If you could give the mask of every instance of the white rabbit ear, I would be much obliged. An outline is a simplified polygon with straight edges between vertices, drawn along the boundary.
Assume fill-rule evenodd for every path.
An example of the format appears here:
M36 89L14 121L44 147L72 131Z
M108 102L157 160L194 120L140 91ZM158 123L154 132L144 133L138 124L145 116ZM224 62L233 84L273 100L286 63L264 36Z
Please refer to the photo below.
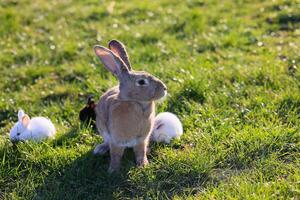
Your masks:
M118 77L120 79L125 71L127 74L129 70L128 69L122 60L110 50L102 46L98 46L98 45L94 47L94 50L96 54L100 59L106 68L108 70Z
M30 121L30 117L26 114L22 117L22 125L25 127L27 127Z
M23 117L25 114L23 110L19 110L18 113L18 119L21 123Z

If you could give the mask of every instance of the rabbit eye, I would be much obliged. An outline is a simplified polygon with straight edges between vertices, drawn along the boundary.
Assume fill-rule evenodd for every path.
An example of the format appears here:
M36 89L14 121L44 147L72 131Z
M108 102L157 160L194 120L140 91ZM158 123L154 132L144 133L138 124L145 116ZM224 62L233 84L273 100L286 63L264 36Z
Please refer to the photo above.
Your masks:
M22 133L20 133L18 131L17 136L18 136Z
M149 84L147 83L149 83L147 79L139 79L138 81L137 79L136 85L139 86L145 86Z
M145 84L145 80L139 80L138 83L140 85L144 85Z

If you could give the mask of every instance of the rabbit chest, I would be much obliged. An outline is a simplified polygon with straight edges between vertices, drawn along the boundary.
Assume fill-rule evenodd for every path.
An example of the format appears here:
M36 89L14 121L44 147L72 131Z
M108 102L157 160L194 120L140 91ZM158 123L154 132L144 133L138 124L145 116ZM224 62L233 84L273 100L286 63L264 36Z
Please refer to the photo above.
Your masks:
M146 105L137 102L129 101L118 101L113 104L111 104L109 110L110 110L108 120L108 129L111 141L117 144L123 146L131 147L136 145L142 142L148 138L151 132L154 123L155 111L155 107L154 102L147 103Z

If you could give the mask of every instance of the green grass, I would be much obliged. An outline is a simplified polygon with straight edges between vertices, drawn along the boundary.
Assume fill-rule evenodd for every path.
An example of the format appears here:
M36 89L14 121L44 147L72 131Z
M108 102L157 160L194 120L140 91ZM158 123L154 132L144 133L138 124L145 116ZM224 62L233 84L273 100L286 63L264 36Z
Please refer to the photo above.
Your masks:
M117 2L93 0L41 0L31 1L1 0L0 6L0 199L210 199L300 199L300 22L299 1L258 1L235 0L223 1L174 1L170 0L154 1L129 1ZM151 144L150 165L143 169L135 168L132 150L126 151L120 174L107 174L109 156L93 156L91 152L96 144L103 140L94 131L78 123L78 112L84 105L88 95L94 94L97 99L103 92L117 83L116 79L106 71L94 54L92 47L96 44L106 45L113 38L121 40L127 45L133 68L150 72L165 82L169 90L169 97L157 107L157 112L168 111L176 113L184 124L184 136L168 145ZM17 108L22 108L32 116L41 115L51 117L58 131L56 139L39 144L31 142L12 145L9 140L9 130L17 119Z

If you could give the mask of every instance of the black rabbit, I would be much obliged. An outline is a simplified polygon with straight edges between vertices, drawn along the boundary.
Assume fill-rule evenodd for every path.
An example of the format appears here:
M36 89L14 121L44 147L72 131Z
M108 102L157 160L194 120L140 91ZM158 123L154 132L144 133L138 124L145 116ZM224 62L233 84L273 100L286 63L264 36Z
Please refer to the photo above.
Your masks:
M81 122L91 124L93 126L95 126L96 115L95 110L96 105L92 97L91 95L88 99L87 104L83 109L82 108L79 114L79 118Z

